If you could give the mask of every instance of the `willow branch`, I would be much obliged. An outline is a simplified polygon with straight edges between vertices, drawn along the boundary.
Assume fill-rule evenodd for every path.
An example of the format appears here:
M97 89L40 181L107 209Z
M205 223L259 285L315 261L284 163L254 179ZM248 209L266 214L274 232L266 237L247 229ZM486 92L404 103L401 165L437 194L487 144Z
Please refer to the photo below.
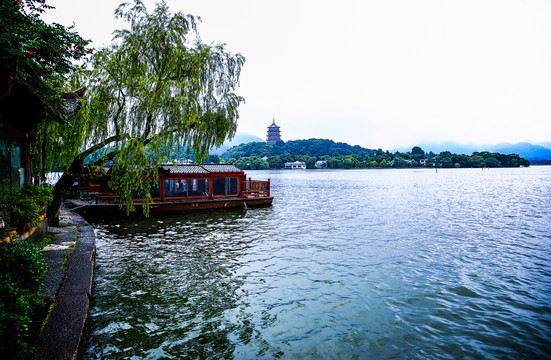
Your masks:
M108 162L113 160L114 158L120 154L121 150L122 149L117 149L119 150L114 150L101 157L101 158L97 160L92 164L95 166L99 166L104 164Z
M100 149L112 142L120 141L129 137L126 133L122 135L116 135L112 136L93 146L79 154L73 161L70 166L68 172L72 173L76 173L81 170L84 160L87 156Z

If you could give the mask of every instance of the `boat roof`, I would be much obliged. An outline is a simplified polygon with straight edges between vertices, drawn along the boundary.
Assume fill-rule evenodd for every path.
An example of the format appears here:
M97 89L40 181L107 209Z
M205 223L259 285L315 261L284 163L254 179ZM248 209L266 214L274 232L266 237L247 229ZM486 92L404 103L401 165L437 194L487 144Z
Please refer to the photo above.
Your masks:
M195 165L180 164L176 165L163 165L160 167L171 174L205 174L205 175L213 173L230 173L243 174L243 171L232 164L213 164Z
M243 171L232 164L206 164L202 166L208 171L211 172L223 173L236 172L243 173Z

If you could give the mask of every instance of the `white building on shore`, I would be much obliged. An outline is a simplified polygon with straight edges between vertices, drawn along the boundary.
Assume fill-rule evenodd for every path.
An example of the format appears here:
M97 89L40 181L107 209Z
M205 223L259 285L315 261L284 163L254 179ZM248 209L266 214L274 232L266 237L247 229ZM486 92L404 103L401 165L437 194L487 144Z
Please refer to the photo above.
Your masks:
M304 162L294 161L296 162L289 162L285 163L285 168L288 169L306 169L306 163Z

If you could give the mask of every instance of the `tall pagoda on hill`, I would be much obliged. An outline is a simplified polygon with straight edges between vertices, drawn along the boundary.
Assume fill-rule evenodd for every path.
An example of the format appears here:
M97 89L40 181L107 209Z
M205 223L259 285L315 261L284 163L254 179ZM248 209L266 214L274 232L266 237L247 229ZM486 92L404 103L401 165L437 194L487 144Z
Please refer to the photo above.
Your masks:
M268 125L267 139L267 143L271 145L275 144L278 140L281 140L280 129L280 128L275 122L275 118L274 116L273 122L269 127Z

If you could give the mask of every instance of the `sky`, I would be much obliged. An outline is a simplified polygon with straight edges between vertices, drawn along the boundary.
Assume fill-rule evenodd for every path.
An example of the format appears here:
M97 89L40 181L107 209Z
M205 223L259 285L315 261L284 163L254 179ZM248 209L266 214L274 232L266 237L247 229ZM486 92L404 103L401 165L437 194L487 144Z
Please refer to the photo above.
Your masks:
M429 142L495 143L528 141L551 142L551 0L341 0L337 1L291 0L268 1L260 0L166 0L172 11L201 16L199 32L204 43L225 43L229 51L242 54L246 58L237 92L247 101L239 108L238 132L252 134L264 139L273 118L280 127L283 140L323 138L371 148L389 149ZM125 26L112 15L119 2L108 0L51 0L47 3L57 8L43 15L45 21L71 25L97 48L110 45L113 30ZM151 12L157 1L145 0Z

